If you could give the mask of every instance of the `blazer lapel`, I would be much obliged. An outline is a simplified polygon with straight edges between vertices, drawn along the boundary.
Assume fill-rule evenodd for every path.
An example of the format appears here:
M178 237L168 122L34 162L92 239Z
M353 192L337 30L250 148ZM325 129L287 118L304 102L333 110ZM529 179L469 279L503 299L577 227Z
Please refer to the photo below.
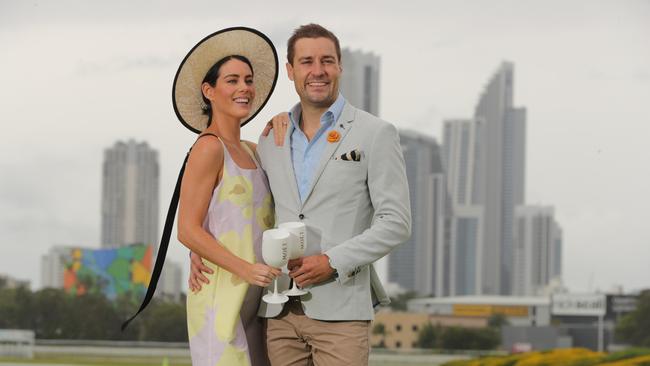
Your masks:
M312 183L307 193L307 195L303 203L306 203L324 170L331 159L332 156L349 131L352 127L352 122L354 121L355 113L355 109L346 100L346 102L339 118L335 126L331 131L337 131L340 135L338 142L328 142L324 150L318 167L313 178Z
M293 161L291 153L291 135L294 129L293 124L289 124L289 128L288 128L285 136L283 145L281 149L281 159L283 163L283 168L285 171L286 178L289 186L290 186L291 193L298 207L302 207L302 203L300 199L295 175L293 165Z

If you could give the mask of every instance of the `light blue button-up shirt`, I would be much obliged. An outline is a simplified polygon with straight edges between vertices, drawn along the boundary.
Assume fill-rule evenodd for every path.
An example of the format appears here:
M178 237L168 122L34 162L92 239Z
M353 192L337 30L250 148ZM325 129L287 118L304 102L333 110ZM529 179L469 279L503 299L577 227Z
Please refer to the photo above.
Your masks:
M344 97L339 93L337 99L321 117L320 122L321 126L310 142L299 126L301 111L300 104L298 104L289 111L289 117L293 126L293 130L290 135L290 142L293 167L300 196L302 203L306 199L321 159L323 151L327 143L327 134L336 127L336 122L339 118L342 112L345 101Z

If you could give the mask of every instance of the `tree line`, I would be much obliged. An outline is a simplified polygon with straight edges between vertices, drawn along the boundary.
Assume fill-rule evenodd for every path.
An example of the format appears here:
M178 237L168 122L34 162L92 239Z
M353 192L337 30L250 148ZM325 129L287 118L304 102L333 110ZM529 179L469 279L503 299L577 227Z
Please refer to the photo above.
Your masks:
M147 309L134 320L124 332L119 329L122 322L135 313L140 302L134 302L132 296L127 295L119 297L113 301L101 294L93 293L75 296L66 293L60 289L43 289L33 292L24 287L6 288L0 278L0 329L19 329L34 330L37 339L69 339L147 341L187 342L186 310L184 296L179 303L155 298ZM445 328L428 325L420 330L418 345L422 348L458 349L468 347L470 343L472 349L492 349L498 346L500 341L499 328L506 323L506 319L498 315L490 319L489 326L483 329L470 329L453 327ZM617 325L616 334L619 341L638 346L650 347L650 289L640 293L635 311L625 316ZM405 310L405 303L411 296L407 295L394 300L395 310ZM387 332L382 323L376 323L373 328L373 333L385 336Z
M49 288L33 292L24 287L12 288L3 288L0 282L0 329L22 329L35 331L36 339L68 339L146 341L187 342L186 309L184 300L178 303L155 299L129 326L123 333L120 329L122 322L135 313L140 302L134 302L131 296L122 296L113 301L100 294L92 293L76 296L68 294L62 290Z
M641 292L636 303L636 309L622 318L618 323L616 329L616 335L619 340L635 346L646 347L650 348L650 289Z

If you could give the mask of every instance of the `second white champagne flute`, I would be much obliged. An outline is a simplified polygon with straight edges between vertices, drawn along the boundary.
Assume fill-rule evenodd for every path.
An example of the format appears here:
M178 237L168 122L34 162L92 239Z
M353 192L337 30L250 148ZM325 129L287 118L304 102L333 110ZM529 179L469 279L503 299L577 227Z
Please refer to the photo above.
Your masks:
M297 259L303 256L306 248L306 227L304 223L300 222L288 222L279 224L279 228L287 230L290 234L289 243L289 259ZM293 286L288 290L282 293L288 296L299 296L307 294L307 290L298 288L294 280L293 282L292 280Z

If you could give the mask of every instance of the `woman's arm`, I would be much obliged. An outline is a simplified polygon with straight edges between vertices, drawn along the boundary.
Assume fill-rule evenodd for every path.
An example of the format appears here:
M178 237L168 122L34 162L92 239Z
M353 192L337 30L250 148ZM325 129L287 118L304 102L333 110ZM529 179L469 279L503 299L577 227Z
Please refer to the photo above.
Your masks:
M224 154L222 145L206 138L197 140L190 154L181 186L178 221L178 240L193 252L243 279L248 283L260 286L268 286L272 279L279 274L279 270L260 263L250 263L231 253L209 233L203 227L203 222L207 212L212 193L222 171Z

